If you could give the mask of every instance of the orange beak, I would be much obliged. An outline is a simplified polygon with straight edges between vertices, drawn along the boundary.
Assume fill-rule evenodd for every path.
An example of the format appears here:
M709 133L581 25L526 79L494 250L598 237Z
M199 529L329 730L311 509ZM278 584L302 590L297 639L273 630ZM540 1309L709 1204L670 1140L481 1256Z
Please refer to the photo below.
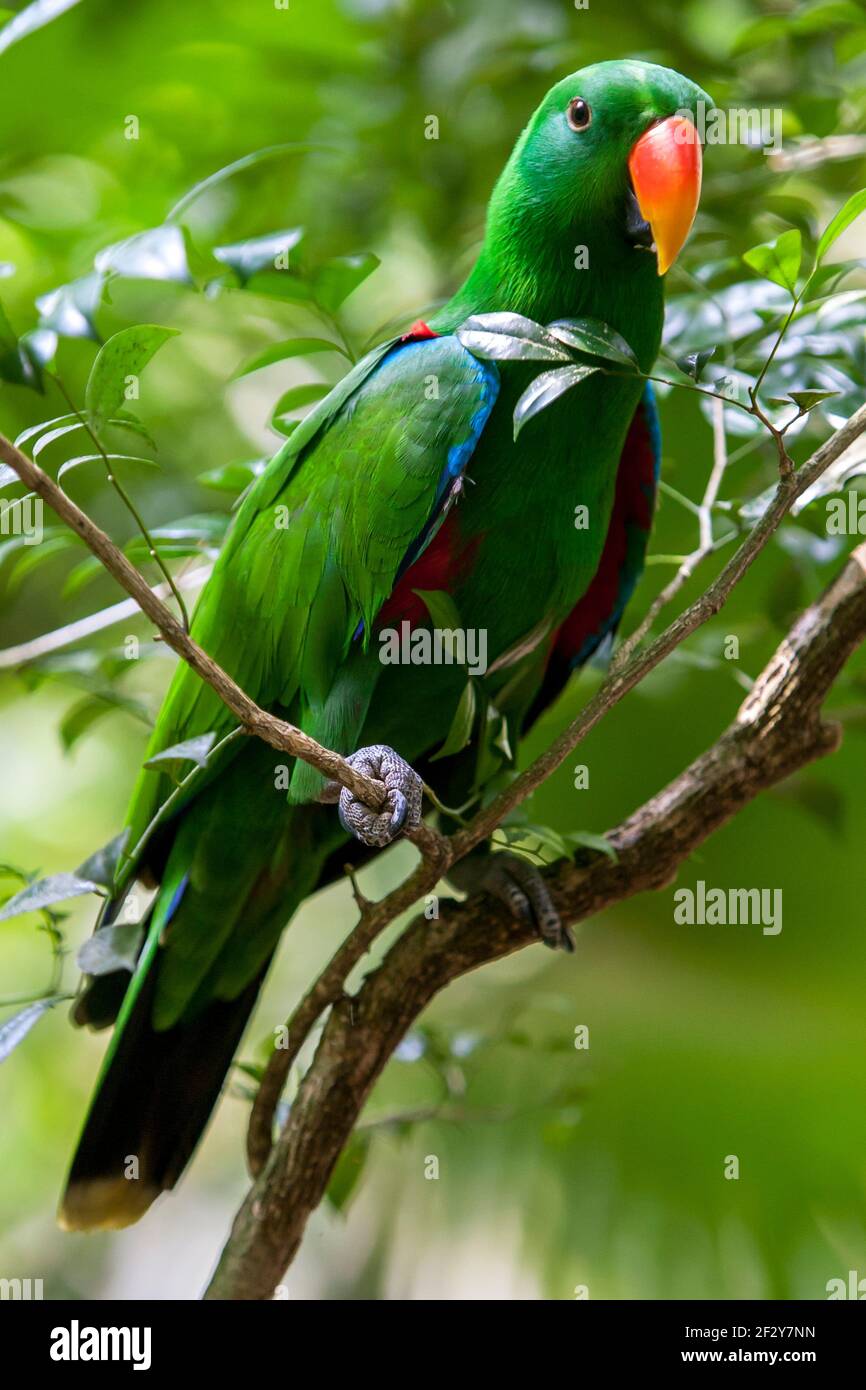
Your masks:
M658 273L664 275L677 258L690 232L699 202L702 177L701 145L694 125L684 117L672 116L651 126L632 148L628 163L633 188L642 217L649 223L657 249Z

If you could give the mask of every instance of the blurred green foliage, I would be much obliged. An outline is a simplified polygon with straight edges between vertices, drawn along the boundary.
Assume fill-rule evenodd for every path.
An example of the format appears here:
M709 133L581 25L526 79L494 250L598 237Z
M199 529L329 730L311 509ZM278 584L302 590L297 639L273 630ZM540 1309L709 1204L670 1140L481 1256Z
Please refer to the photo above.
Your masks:
M556 78L591 61L630 54L678 67L725 105L781 112L782 151L727 145L707 147L702 207L689 248L670 277L666 375L677 360L707 383L753 381L791 297L742 261L743 253L798 229L810 260L822 228L866 179L866 16L860 4L741 0L593 0L585 10L561 0L292 0L287 9L213 2L205 11L154 0L130 9L87 0L0 54L0 298L14 338L75 309L83 336L60 337L55 370L78 407L100 342L137 323L176 330L144 370L135 412L157 447L124 431L110 439L161 466L127 466L119 474L174 573L215 554L233 501L296 418L364 345L449 295L476 253L491 185L532 107ZM826 1280L866 1269L866 1121L863 1117L866 964L862 917L864 661L848 669L832 701L848 730L842 752L751 807L682 869L678 884L783 888L784 930L676 926L671 889L624 905L582 928L573 961L531 950L459 983L433 1007L384 1075L288 1282L293 1297L572 1297L580 1284L594 1297L824 1297ZM116 1237L67 1237L53 1227L52 1210L104 1041L72 1033L58 1006L0 1071L5 1117L0 1133L0 1275L44 1277L49 1296L195 1297L242 1194L243 1071L181 1190L135 1230ZM0 686L0 859L29 873L69 871L115 832L171 662L140 621L128 618L86 642L2 675ZM820 499L792 520L723 613L607 718L576 755L591 773L584 791L566 766L531 801L530 820L564 834L600 833L658 789L719 732L797 610L821 589L850 541L829 536ZM834 391L798 422L793 449L799 459L864 397L864 222L846 229L829 257L838 267L793 323L767 382L770 392ZM0 646L18 645L118 602L114 584L59 530L33 550L0 546ZM309 903L287 936L244 1056L288 1009L353 919L343 886ZM74 904L69 913L0 922L0 978L4 1000L56 988L53 933L61 926L70 952L87 936L93 907ZM676 389L662 397L665 483L698 501L713 457L708 403ZM740 411L725 410L732 459L717 525L738 527L774 476L774 450ZM634 620L697 538L695 518L670 489L664 494ZM92 463L67 477L74 498L148 565L134 519ZM42 397L24 385L0 387L0 427L8 436L70 409L50 379ZM599 679L589 672L532 734L524 759L546 746ZM205 187L164 231L167 216L197 183L253 151L286 146ZM405 847L364 872L369 893L380 892L406 869ZM273 237L289 249L289 281L260 269L271 257ZM44 450L49 468L85 451L74 435ZM101 302L92 276L95 263L112 274ZM130 634L152 661L124 659ZM740 1157L739 1181L723 1177L730 1154ZM727 636L739 638L739 660L723 659ZM706 566L683 594L694 596L713 570ZM439 139L424 138L429 115L439 118Z

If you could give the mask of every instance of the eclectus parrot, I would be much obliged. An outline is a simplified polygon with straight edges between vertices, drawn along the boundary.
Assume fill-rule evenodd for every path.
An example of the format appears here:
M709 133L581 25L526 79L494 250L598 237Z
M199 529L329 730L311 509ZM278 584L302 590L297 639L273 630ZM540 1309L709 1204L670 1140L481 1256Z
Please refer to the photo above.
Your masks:
M135 1221L182 1173L210 1116L283 928L303 899L339 875L348 847L382 846L419 820L422 773L451 804L502 776L517 738L616 627L642 569L659 473L659 433L651 389L637 372L596 371L527 422L514 441L514 405L539 370L538 362L481 360L455 334L469 317L508 312L545 324L578 316L602 321L626 339L644 375L651 371L662 337L664 276L689 234L700 192L701 150L690 123L707 94L674 71L643 62L617 61L590 66L554 85L521 135L490 199L483 247L465 283L435 317L369 352L303 421L248 492L196 608L191 633L255 700L384 781L389 800L378 816L343 791L337 817L320 773L250 737L218 745L188 794L177 795L166 772L142 770L128 812L123 874L97 925L130 920L129 898L150 900L137 967L86 979L73 1009L76 1023L115 1028L59 1213L68 1229L119 1227ZM382 632L433 626L423 594L448 594L465 631L486 632L487 662L472 738L455 754L430 762L446 740L467 681L458 664L385 664L379 656ZM223 741L235 722L214 691L181 662L173 677L147 757L206 733ZM570 946L540 878L517 857L495 853L476 866L479 884L534 921L547 944ZM484 733L492 709L502 731L494 747ZM587 508L588 527L575 528L576 508Z

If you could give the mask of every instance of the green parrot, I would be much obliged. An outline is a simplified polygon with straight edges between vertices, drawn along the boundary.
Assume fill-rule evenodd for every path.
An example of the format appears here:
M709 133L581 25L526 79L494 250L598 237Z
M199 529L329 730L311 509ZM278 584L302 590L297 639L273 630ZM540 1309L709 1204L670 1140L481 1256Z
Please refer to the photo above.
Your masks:
M260 705L295 723L387 786L387 803L377 815L343 790L337 815L321 775L252 738L227 738L236 722L211 688L180 662L149 745L148 757L200 735L215 734L215 751L187 793L179 795L165 771L142 769L131 798L118 888L97 927L130 920L131 902L149 902L136 968L85 978L73 1010L77 1024L115 1028L62 1200L59 1219L70 1230L131 1224L181 1175L211 1114L284 926L305 898L339 874L352 844L360 860L419 822L423 778L452 804L501 778L516 741L582 663L614 632L643 565L658 476L659 436L651 390L636 372L595 372L529 420L514 441L514 406L540 369L536 361L482 359L456 333L477 316L519 315L542 324L575 317L599 319L627 340L643 373L650 373L662 338L664 276L690 231L700 193L701 151L693 123L707 94L674 71L637 60L593 64L557 83L531 117L492 193L482 249L465 283L434 317L368 353L303 421L248 492L193 616L192 635ZM432 632L435 593L447 595L465 632L485 635L475 722L467 745L436 761L467 685L459 663L394 660L395 640ZM540 877L515 855L474 856L459 872L532 920L547 945L571 947Z

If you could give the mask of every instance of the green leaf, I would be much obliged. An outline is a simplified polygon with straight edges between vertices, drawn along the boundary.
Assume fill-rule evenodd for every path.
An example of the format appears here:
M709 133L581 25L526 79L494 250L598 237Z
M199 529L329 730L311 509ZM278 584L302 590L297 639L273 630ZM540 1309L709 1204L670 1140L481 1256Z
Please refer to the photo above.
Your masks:
M4 564L7 558L23 549L26 543L26 537L23 535L16 535L4 541L0 542L0 568Z
M260 1064L241 1061L236 1061L233 1065L235 1069L248 1076L259 1084L264 1077L265 1067Z
M100 251L94 259L95 268L103 277L110 274L137 279L193 284L193 279L189 267L186 240L182 229L173 224L164 224L133 235Z
M276 157L291 153L305 153L315 151L332 151L335 147L319 142L286 142L261 148L244 156L221 168L194 185L172 208L166 218L166 222L176 222L187 208L205 192L219 183L245 170Z
M737 33L732 48L732 53L738 56L756 48L763 47L784 35L790 18L779 15L764 17L751 22Z
M118 411L116 416L107 422L114 428L132 432L145 439L152 449L157 450L157 446L149 431L138 418L126 410Z
M853 194L835 215L821 236L816 251L816 265L820 264L824 256L847 227L866 210L866 188Z
M328 340L320 338L297 338L275 344L258 355L236 371L233 378L238 379L280 361L300 356L306 356L323 352L343 352L338 345Z
M371 1135L362 1131L355 1131L344 1148L335 1166L326 1191L326 1197L331 1206L338 1212L344 1211L357 1187L363 1172L370 1151Z
M125 712L152 728L153 722L146 708L138 701L123 695L107 687L75 703L65 714L59 726L59 734L64 751L68 752L92 727L100 719L116 709Z
M430 591L420 590L412 590L421 599L427 610L434 627L444 630L453 630L461 627L461 618L456 605L451 595L443 590Z
M302 238L302 228L296 227L249 239L235 244L213 248L213 255L218 261L235 271L241 285L245 285L252 276L265 269L278 270L277 260L281 257L288 259L289 253Z
M144 936L144 926L140 923L115 923L98 930L84 942L77 955L77 963L83 974L94 976L102 976L118 970L134 971Z
M64 580L61 596L64 600L72 599L85 588L89 582L105 572L102 562L95 555L88 555L85 559L73 567Z
M0 379L14 385L27 386L36 389L41 389L41 376L35 364L22 348L1 304L0 306Z
M192 540L213 543L218 543L222 540L229 519L222 513L202 513L168 523L150 530L151 536L159 540L174 541Z
M31 439L53 426L63 423L76 421L77 417L73 414L65 414L26 428L17 435L14 441L16 447L21 448Z
M278 271L261 271L251 278L245 287L247 292L259 294L293 303L310 303L313 299L313 292L311 286L297 274L286 270Z
M0 908L0 920L6 920L25 913L42 909L55 903L92 893L104 895L104 888L97 882L80 877L76 874L62 873L60 874L37 880L16 894Z
M150 757L143 765L147 768L165 772L177 783L182 779L178 775L184 762L192 762L202 768L207 765L208 757L217 735L213 732L209 732L174 745Z
M76 870L77 877L111 888L114 883L116 868L128 837L128 830L124 830L105 845L101 847L86 859Z
M19 591L24 581L46 561L69 549L69 538L56 534L49 539L44 539L38 544L27 545L8 574L6 584L7 595L11 596Z
M495 659L488 668L487 674L489 675L516 665L534 652L550 630L552 620L545 616L534 628L520 638ZM511 680L506 688L512 696L515 692L512 689L514 679L522 680L526 677L522 674ZM501 689L497 695L501 703L506 703Z
M4 1022L0 1028L0 1061L5 1060L24 1039L32 1028L63 996L54 996L39 1000Z
M38 459L41 453L54 442L68 434L85 427L83 422L76 418L73 422L58 426L39 436L33 446L31 453L34 460Z
M458 702L456 711L444 743L431 758L431 762L459 753L470 741L475 718L477 699L475 683L469 679Z
M131 376L138 376L156 352L169 338L177 335L177 330L149 324L140 324L121 330L106 342L97 355L86 386L85 398L86 408L92 424L98 429L120 408L125 398L127 379Z
M159 469L161 465L156 460L142 456L137 456L115 453L104 454L87 454L73 457L62 464L57 474L57 482L68 472L88 462L104 462L106 458L110 463L125 462L136 463Z
M829 297L838 292L843 279L852 272L860 269L860 261L850 259L816 267L809 278L803 297L804 306Z
M317 302L333 315L347 298L376 270L380 263L379 258L371 252L334 258L318 268L313 277L312 284L313 292Z
M12 328L5 311L0 303L0 374L5 381L16 381L21 379L11 373L20 373L21 365L18 357L17 336Z
M291 419L287 417L275 417L271 419L269 426L285 438L290 437L301 421Z
M464 347L478 357L492 360L551 361L570 362L570 356L563 343L543 326L518 314L500 312L471 316L456 332L456 336Z
M676 365L681 372L692 379L696 383L700 382L705 367L715 354L716 346L706 349L686 354L684 357L677 359Z
M223 540L230 518L226 513L213 512L188 517L150 530L151 537L159 543L161 556L180 557L217 549ZM125 552L132 562L138 564L146 562L150 554L142 536L135 536L125 547Z
M604 836L587 832L572 832L565 837L568 841L576 846L588 848L604 854L613 862L617 862L618 856L616 849Z
M744 253L742 260L760 275L794 294L802 260L802 235L798 228L793 228L783 233L773 242L757 246Z
M273 416L277 417L319 401L330 392L332 388L328 383L320 382L312 382L292 387L281 396L274 408Z
M507 849L508 852L537 867L540 856L539 851L530 847L525 841L533 839L520 828L501 826L492 834L491 841L494 847L494 852L500 852Z
M563 394L600 369L596 367L575 364L540 373L520 397L514 409L513 421L514 439L516 440L526 423Z
M243 462L232 462L197 475L197 481L203 485L217 491L238 494L251 484L265 470L268 460L262 458Z
M518 837L523 838L531 837L538 841L544 847L549 849L558 857L569 857L570 853L569 847L565 837L559 832L550 827L528 823L519 828Z
M98 342L101 338L94 324L94 316L104 293L104 276L95 272L50 291L36 299L36 307L39 313L39 327L67 338L87 338Z
M508 719L492 704L488 702L485 724L485 741L489 748L510 762L513 761L513 752L510 741Z
M789 397L798 407L801 414L806 414L825 401L839 395L838 391L826 390L807 390L803 391L790 392Z
M50 365L55 358L58 344L58 334L53 330L42 327L37 327L22 335L19 341L19 347L26 355L37 371Z
M634 352L624 338L603 321L590 318L582 318L573 320L561 320L550 324L549 328L552 335L571 348L634 368L637 364Z
M49 23L79 2L79 0L35 0L12 19L0 30L0 55L17 42Z

